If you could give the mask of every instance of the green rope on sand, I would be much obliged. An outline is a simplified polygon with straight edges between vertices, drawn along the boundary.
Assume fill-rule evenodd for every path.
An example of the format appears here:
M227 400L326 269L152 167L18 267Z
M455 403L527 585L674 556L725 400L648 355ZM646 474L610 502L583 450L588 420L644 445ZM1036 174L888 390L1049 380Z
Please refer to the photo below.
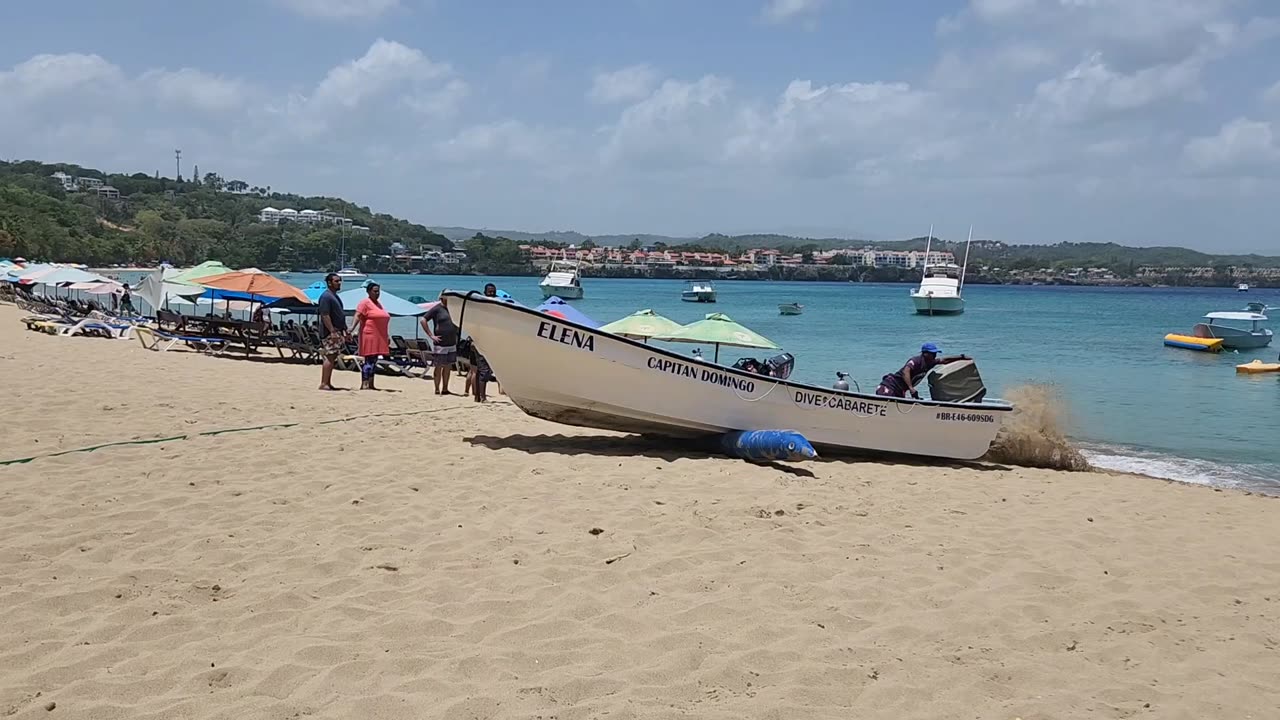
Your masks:
M145 445L184 440L205 436L211 437L225 434L270 429L281 429L299 426L305 423L293 422L204 431L195 433L156 438L115 441L82 448L70 449L20 458L0 461L0 466L24 464L40 459L52 458L77 453L89 453L100 449L136 445ZM404 417L463 409L450 407L397 413L375 413L317 421L313 425L326 425L364 419L386 417Z

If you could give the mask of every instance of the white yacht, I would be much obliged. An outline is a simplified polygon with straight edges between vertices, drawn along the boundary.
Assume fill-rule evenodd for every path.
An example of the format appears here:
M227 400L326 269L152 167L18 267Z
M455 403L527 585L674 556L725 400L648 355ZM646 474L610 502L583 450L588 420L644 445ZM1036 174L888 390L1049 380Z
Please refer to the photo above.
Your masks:
M917 289L911 292L911 298L917 314L932 315L956 315L964 312L965 304L962 294L972 234L972 227L970 228L963 266L947 263L930 266L928 263L931 251L932 225L927 243L921 283Z
M337 271L337 275L344 280L359 281L364 281L369 277L357 269L354 265L350 263L346 251L346 226L343 225L341 241L338 257L338 264L340 269Z
M539 285L544 298L557 297L568 300L581 299L584 294L581 282L578 262L565 259L552 261L548 272Z
M1237 291L1242 292L1248 292L1250 289L1250 285L1247 283L1239 283L1237 287Z
M710 280L697 280L688 282L681 295L681 299L686 302L715 303L717 299L715 286Z

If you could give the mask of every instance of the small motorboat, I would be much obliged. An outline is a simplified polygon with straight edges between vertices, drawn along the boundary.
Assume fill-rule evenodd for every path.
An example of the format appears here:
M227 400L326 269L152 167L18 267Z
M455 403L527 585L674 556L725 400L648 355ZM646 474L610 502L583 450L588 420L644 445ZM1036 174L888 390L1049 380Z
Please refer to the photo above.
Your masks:
M1249 284L1245 283L1239 283L1237 287L1237 292L1249 292L1250 288Z
M965 304L963 293L969 250L972 238L972 226L969 232L963 266L958 266L953 263L943 263L930 266L928 262L931 255L931 242L933 233L931 227L926 247L922 278L918 288L909 292L916 314L929 315L957 315L964 312Z
M783 303L778 306L781 315L789 316L802 314L804 307L804 305L797 303Z
M1164 341L1165 346L1204 352L1218 352L1222 350L1223 342L1221 338L1205 338L1189 335L1170 333L1165 336Z
M539 285L544 298L559 297L566 300L574 300L583 298L584 290L581 281L579 262L566 259L552 261L548 272Z
M1205 315L1204 319L1208 321L1196 324L1193 329L1193 333L1196 337L1212 339L1221 338L1223 349L1234 350L1256 349L1268 346L1272 341L1273 331L1262 326L1269 320L1266 315L1256 312L1212 312Z
M512 402L527 414L562 424L644 435L695 439L718 438L730 432L785 428L802 434L816 449L850 452L874 451L940 458L975 459L987 452L1013 405L990 399L966 402L937 396L928 400L888 397L803 384L789 378L792 357L780 356L757 363L755 372L690 357L482 295L447 291L451 309L466 320L464 329L490 363Z
M715 285L710 280L702 280L700 281L691 281L686 284L686 288L682 291L681 300L686 302L713 303L717 302Z
M1255 358L1252 362L1236 365L1236 372L1240 374L1248 374L1271 373L1280 372L1280 362L1274 362L1268 363Z
M364 280L369 277L351 265L345 265L337 271L338 277L344 280L350 280L354 281L359 280Z

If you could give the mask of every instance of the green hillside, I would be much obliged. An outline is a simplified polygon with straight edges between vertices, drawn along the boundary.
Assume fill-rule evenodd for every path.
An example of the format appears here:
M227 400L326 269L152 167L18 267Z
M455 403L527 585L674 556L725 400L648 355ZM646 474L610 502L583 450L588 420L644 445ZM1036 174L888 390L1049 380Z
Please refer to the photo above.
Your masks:
M276 192L208 173L197 181L178 181L141 174L109 174L75 165L0 161L0 256L18 256L51 261L76 261L93 265L126 264L153 265L163 260L181 266L216 258L234 267L318 269L334 266L344 231L335 225L263 224L257 219L262 207L328 210L370 229L366 232L345 231L348 255L370 255L365 271L380 271L378 256L387 254L391 242L400 242L414 250L426 245L448 250L453 246L447 238L424 227L338 198L308 197ZM52 175L58 171L74 177L98 179L119 190L120 199L105 199L92 190L69 192Z

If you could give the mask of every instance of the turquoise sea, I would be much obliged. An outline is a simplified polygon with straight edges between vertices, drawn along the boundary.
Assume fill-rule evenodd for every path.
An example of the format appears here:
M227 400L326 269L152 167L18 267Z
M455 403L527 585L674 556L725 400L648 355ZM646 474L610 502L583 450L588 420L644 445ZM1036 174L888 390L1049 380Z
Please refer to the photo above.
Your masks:
M830 386L837 370L848 372L864 391L872 391L883 374L894 371L926 341L937 342L945 353L974 356L993 396L1026 382L1054 384L1065 406L1068 431L1098 466L1185 481L1280 493L1280 374L1237 375L1234 365L1254 359L1276 360L1280 342L1259 351L1213 355L1163 347L1162 338L1168 332L1187 332L1207 311L1240 310L1248 300L1280 305L1280 291L1272 290L1119 288L973 285L966 288L967 313L949 318L913 315L906 285L794 282L718 281L718 304L704 305L680 302L681 281L585 278L586 297L572 304L592 318L607 323L641 308L650 308L679 322L689 322L715 310L767 336L797 357L793 379ZM443 288L479 290L490 281L528 306L540 304L539 277L375 276L386 292L434 298ZM746 353L764 358L770 351L721 350L721 362L728 364ZM801 316L780 316L778 303L801 302L806 308ZM412 336L416 326L411 320L396 320L392 330ZM293 274L286 279L302 288L322 276ZM672 347L687 354L691 345Z

